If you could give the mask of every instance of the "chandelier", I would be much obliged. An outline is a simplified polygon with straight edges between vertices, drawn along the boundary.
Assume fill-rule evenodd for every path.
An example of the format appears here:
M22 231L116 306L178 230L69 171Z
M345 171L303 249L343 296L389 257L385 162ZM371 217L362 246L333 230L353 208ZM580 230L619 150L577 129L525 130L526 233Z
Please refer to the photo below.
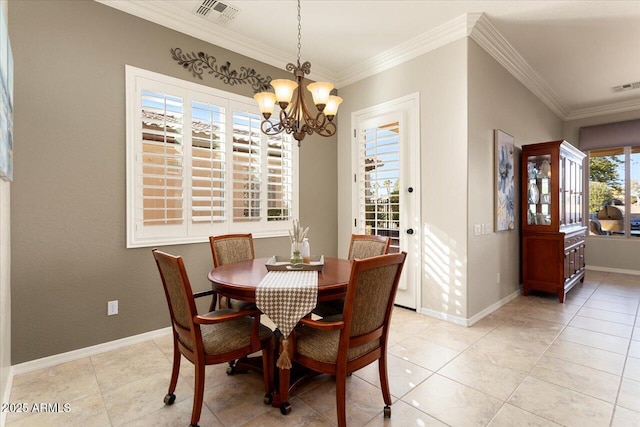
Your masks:
M317 112L314 117L305 101L303 88L304 75L310 73L311 64L307 61L301 65L301 13L300 0L298 0L297 13L298 25L297 64L288 63L285 70L293 72L296 81L285 79L277 79L270 82L275 92L261 92L254 95L264 119L261 124L262 132L268 135L277 135L285 131L298 141L298 147L304 137L314 133L326 137L334 135L336 131L336 125L332 122L343 99L330 93L334 87L332 83L322 82L310 83L307 88L311 93ZM276 102L280 107L279 122L269 120L272 114Z

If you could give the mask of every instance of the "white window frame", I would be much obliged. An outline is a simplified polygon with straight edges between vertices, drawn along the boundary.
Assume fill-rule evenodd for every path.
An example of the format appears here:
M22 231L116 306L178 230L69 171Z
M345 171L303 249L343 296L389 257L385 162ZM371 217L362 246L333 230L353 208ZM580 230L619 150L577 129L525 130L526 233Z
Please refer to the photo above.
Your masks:
M631 241L640 241L640 237L631 235L631 205L633 201L631 194L631 159L632 149L638 145L617 147L607 147L602 149L623 149L625 170L624 177L624 193L625 197L623 226L624 228L624 234L619 236L601 235L589 235L589 229L586 231L590 238L599 238L615 240L628 239ZM584 202L584 210L587 214L585 220L589 227L590 203L589 185L591 173L590 166L591 152L600 150L595 148L592 150L587 151L586 166L584 175L585 189L586 196Z
M287 236L292 224L293 219L298 217L299 197L299 157L292 140L292 197L290 220L267 221L268 204L267 200L269 184L267 174L267 136L261 133L262 158L261 183L261 218L257 221L233 222L232 151L233 111L242 111L261 116L254 99L134 67L126 64L126 184L127 248L207 242L210 235L234 233L252 233L254 238L262 238ZM155 90L161 90L183 99L184 110L183 141L183 192L184 202L182 207L184 218L183 224L156 226L153 232L151 226L142 224L142 209L136 205L142 199L138 196L143 184L138 173L138 160L141 152L142 142L140 136L142 131L141 104L142 90ZM226 220L219 223L192 223L191 216L191 101L207 102L218 105L222 102L225 109L227 139L226 148L227 171L226 176Z

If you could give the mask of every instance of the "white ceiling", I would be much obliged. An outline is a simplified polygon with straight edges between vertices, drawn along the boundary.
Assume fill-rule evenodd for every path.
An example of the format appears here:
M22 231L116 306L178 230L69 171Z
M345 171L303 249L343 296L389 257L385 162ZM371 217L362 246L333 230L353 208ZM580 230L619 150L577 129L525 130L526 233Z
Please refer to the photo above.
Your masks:
M640 0L618 1L531 1L335 0L302 0L302 61L311 61L312 67L311 78L331 81L341 87L467 35L479 43L564 120L640 109L640 88L613 94L611 87L640 81ZM289 62L295 62L297 54L297 5L295 0L221 0L239 10L234 19L224 24L193 14L193 9L203 0L95 0L102 3L281 68ZM186 52L190 46L179 46Z

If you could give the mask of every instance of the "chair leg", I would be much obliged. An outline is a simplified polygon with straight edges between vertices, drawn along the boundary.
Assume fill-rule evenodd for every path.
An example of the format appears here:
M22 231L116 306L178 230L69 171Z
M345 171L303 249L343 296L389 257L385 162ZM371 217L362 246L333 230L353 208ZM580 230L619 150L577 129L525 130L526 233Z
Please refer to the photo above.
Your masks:
M262 350L263 368L263 377L265 389L265 403L270 405L271 401L271 394L274 389L274 358L274 349L273 345L274 341L273 336L270 340L270 343L268 347Z
M174 393L176 388L179 375L180 366L181 360L181 355L178 349L178 345L176 340L174 337L174 348L173 361L172 374L169 387L168 392L164 399L164 403L168 405L173 404L176 398Z
M339 371L336 375L336 401L337 413L338 427L346 427L347 423L346 422L346 374L343 370L341 374Z
M392 403L388 379L387 370L386 355L386 351L383 351L382 355L378 361L379 367L379 375L383 397L384 401L386 405L390 405Z
M202 407L203 401L204 385L205 375L205 368L204 361L196 359L196 363L194 363L195 369L195 379L194 396L192 414L190 427L196 427L201 414Z
M209 311L210 312L214 311L216 307L216 303L218 299L218 295L217 293L213 293L212 295Z
M391 396L389 386L387 370L386 355L386 348L382 353L381 357L378 361L379 367L379 376L381 385L381 389L383 394L383 399L385 403L384 413L384 418L391 418Z

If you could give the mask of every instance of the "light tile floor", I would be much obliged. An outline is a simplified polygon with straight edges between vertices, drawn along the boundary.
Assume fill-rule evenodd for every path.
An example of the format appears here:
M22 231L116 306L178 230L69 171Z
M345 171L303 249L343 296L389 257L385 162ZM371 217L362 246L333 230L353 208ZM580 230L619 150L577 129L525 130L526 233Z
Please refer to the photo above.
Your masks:
M553 295L519 297L471 327L465 328L401 309L394 310L389 363L391 391L394 398L391 420L382 418L383 403L375 364L358 371L348 379L347 412L349 426L527 426L628 427L640 425L640 277L589 271L586 280L568 294L565 304L560 304ZM166 426L187 425L190 418L193 389L193 366L183 361L176 402L172 407L163 405L171 369L171 339L166 337L14 377L11 402L70 403L69 413L9 414L6 426ZM264 405L261 377L253 373L230 376L225 374L226 366L208 366L201 426L330 426L336 424L334 384L330 376L317 377L298 388L290 400L293 410L289 416L282 416L277 408Z

